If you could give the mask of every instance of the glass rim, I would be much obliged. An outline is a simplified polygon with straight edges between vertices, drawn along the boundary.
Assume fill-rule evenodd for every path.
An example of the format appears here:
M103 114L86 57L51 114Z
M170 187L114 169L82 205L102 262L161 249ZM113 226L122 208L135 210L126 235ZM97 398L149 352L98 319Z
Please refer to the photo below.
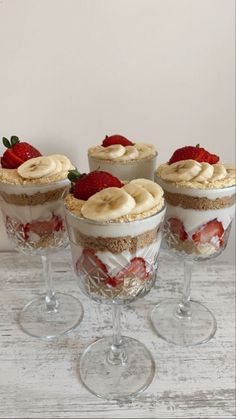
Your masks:
M65 211L75 219L78 221L83 221L89 224L97 225L112 226L119 226L127 224L132 224L136 222L140 222L153 218L158 215L165 211L167 206L166 203L165 201L164 204L162 208L157 212L144 218L134 220L118 222L106 221L99 221L87 219L83 217L80 217L71 212L66 206L64 202L64 207Z
M187 189L193 191L212 191L214 192L222 190L226 190L236 188L236 184L224 187L212 188L192 188L189 186L181 186L183 185L177 186L171 182L169 182L163 179L159 176L158 176L155 171L154 176L154 181L156 177L157 178L160 179L160 180L168 185L172 186L173 187L178 190L179 189Z

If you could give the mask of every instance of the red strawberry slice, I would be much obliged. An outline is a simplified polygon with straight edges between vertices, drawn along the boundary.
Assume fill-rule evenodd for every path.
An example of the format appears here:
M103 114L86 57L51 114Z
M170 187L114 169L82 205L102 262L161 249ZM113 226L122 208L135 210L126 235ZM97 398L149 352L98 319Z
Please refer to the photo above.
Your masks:
M188 237L188 236L184 228L182 221L176 218L170 218L167 220L167 224L169 229L172 234L177 235L178 239L182 241L185 241Z
M1 164L3 168L13 169L18 168L21 164L30 159L36 157L41 156L41 153L35 148L27 142L20 142L18 137L12 136L10 142L7 138L3 137L3 143L7 148L3 155L1 159Z
M77 271L79 272L81 269L84 273L84 271L90 276L97 281L102 281L107 280L108 282L110 278L108 274L108 270L106 266L96 255L94 250L89 248L84 248L83 251L82 255L78 260L76 264Z
M111 174L107 172L101 171L94 171L87 174L80 175L79 173L74 170L73 175L74 182L73 193L75 198L88 201L89 197L102 190L109 187L115 187L120 188L124 185L120 180ZM69 172L69 178L71 181L71 175ZM77 175L77 180L76 178Z
M199 162L207 162L211 164L215 164L219 161L219 157L217 155L213 154L212 154L203 148L199 147L199 145L195 146L186 146L178 149L174 152L169 161L169 165L178 161L191 159L196 161Z
M103 148L104 147L107 147L112 145L119 144L125 146L133 145L135 144L126 138L120 135L113 135L111 136L106 136L102 143Z
M127 267L122 269L116 276L116 280L120 280L130 276L134 277L138 277L140 279L146 279L148 275L147 273L145 260L143 258L139 257L135 257L131 259L130 263Z
M204 225L196 232L192 235L192 239L197 243L208 243L215 237L221 238L224 233L224 229L222 223L215 219L210 221Z
M24 227L25 236L27 237L28 236L31 231L41 237L45 235L51 234L55 232L57 232L64 229L62 219L59 217L54 215L50 220L34 221L30 223L27 223Z

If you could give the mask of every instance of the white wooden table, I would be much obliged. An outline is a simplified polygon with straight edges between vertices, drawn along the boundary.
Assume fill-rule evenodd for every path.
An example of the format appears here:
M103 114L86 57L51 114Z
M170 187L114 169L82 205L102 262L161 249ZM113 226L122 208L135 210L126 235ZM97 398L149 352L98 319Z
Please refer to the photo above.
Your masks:
M71 260L69 250L53 255L53 266L56 289L72 293L80 299L83 304L85 313L83 321L73 333L55 341L47 342L28 337L20 330L16 320L17 314L23 305L45 289L42 280L40 259L11 252L0 253L0 418L7 418L222 418L235 418L235 347L234 320L235 316L234 295L235 272L234 266L215 260L205 263L199 263L194 272L192 296L207 305L215 314L219 326L214 338L208 343L198 347L182 348L168 344L157 337L151 327L149 316L151 309L162 298L177 295L181 288L182 267L180 262L163 253L161 257L158 282L155 287L146 297L123 309L122 329L125 334L136 338L145 343L154 356L157 371L154 380L147 390L131 403L107 402L89 393L80 383L77 370L79 357L86 346L97 338L111 333L111 316L109 307L97 305L79 292L71 266Z

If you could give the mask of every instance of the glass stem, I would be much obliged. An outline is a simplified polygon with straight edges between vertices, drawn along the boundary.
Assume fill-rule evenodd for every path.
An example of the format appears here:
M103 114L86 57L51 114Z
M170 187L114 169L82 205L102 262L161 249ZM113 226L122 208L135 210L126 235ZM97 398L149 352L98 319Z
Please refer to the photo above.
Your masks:
M193 266L193 261L191 260L185 260L184 263L184 284L182 293L182 297L181 301L178 306L178 316L187 318L186 317L190 318L191 316L190 298L191 286L191 282Z
M122 341L120 329L120 316L121 308L118 304L113 304L112 307L113 330L113 335L112 344L109 351L107 358L107 361L112 364L117 365L123 365L126 363L127 357L124 346Z
M57 310L58 306L58 302L56 299L55 294L53 288L52 280L51 265L51 260L49 256L50 255L43 255L41 256L43 268L43 276L45 281L46 287L46 291L45 300L46 310L49 312L54 312Z

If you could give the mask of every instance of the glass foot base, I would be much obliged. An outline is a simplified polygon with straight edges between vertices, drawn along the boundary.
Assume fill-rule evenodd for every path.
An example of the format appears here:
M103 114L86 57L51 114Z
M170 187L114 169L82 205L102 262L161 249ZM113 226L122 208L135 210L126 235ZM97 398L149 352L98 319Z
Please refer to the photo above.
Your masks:
M135 339L127 337L122 337L127 357L126 362L122 365L116 365L110 364L107 360L111 344L111 337L100 339L89 346L84 352L81 357L80 364L80 378L87 389L92 393L99 397L109 400L116 400L125 401L130 400L147 388L153 379L155 371L155 364L151 354L143 344Z
M31 301L24 307L19 316L19 321L21 329L28 335L41 339L47 339L45 340L56 338L64 334L69 332L79 325L83 316L83 307L79 300L78 300L72 296L61 293L57 293L56 296L58 303L58 308L54 311L46 311L45 296L41 296L38 298Z
M178 316L178 305L179 301L174 299L169 299L161 302L154 308L151 314L151 320L155 330L159 337L160 337L168 342L181 346L192 346L204 343L210 340L215 334L217 327L216 321L214 316L205 306L198 302L190 300L190 305L192 314L191 317L182 317Z

